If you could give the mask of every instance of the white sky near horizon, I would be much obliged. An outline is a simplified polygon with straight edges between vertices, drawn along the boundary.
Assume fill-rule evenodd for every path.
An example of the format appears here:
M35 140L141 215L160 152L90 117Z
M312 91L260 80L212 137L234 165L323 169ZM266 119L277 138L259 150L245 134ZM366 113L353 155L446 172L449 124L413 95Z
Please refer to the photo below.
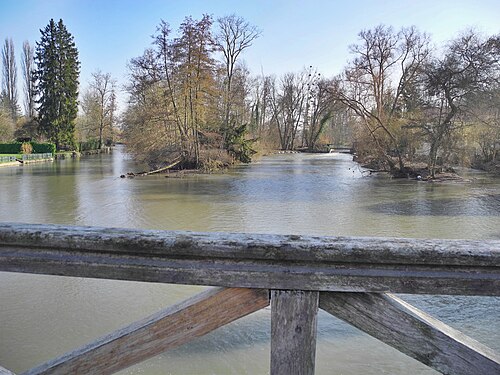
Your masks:
M161 0L0 0L0 43L7 38L13 38L18 64L18 81L20 81L20 58L23 40L27 40L34 44L40 37L40 30L46 26L51 18L58 20L62 18L70 33L74 36L81 63L80 90L87 88L91 73L98 70L111 73L122 88L127 81L127 64L130 59L141 55L151 42L151 36L162 18L167 21L175 32L186 15L198 19L204 14L211 14L214 18L235 13L262 30L262 34L242 56L251 74L279 74L300 71L303 67L313 65L323 76L331 77L341 72L350 58L349 45L357 42L357 36L360 31L382 24L393 26L396 30L402 27L415 25L420 31L430 34L433 42L439 46L471 27L487 35L500 34L500 0L479 0L475 1L455 0L387 0L383 1L355 0L350 1L338 0L252 0L240 1L218 0L185 0L181 1ZM120 93L121 108L125 102L125 93Z

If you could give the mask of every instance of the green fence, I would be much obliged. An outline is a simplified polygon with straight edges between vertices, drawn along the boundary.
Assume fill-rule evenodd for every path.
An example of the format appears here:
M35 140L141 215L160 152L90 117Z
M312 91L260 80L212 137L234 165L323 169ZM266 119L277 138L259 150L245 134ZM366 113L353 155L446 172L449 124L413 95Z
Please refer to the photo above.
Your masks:
M0 156L0 163L2 163L15 162L16 160L17 159L13 156Z
M38 153L34 154L26 154L22 155L22 160L24 161L31 160L35 160L50 159L53 157L52 153Z

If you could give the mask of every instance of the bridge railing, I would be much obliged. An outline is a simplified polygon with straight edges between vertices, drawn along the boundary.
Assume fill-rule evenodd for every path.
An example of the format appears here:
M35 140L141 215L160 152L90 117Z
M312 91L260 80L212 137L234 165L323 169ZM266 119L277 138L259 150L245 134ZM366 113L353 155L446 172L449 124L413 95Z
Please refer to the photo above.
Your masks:
M390 293L500 296L500 241L444 240L428 240L380 238L326 237L180 232L50 225L0 224L0 271L184 284L217 286L179 304L168 307L158 313L30 370L25 374L111 374L196 338L239 318L271 305L271 374L314 374L315 358L317 309L321 308L412 357L444 374L500 374L500 356L492 350L403 301Z

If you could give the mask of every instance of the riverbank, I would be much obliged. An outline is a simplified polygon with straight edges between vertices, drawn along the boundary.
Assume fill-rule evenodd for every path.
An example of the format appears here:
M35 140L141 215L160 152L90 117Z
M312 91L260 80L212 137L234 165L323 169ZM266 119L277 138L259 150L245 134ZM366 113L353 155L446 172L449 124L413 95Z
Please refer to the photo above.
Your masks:
M361 167L366 169L372 173L388 173L394 178L411 179L420 181L437 182L443 182L447 181L456 182L467 182L470 181L456 172L455 167L446 166L442 166L436 169L433 177L429 170L426 162L405 162L403 172L397 168L391 170L387 162L373 158L363 158L355 155L353 160L359 163ZM500 164L493 162L488 163L475 164L467 168L479 171L484 171L498 177L500 174ZM398 165L398 161L393 159L394 165ZM459 169L458 165L456 168Z
M478 163L474 165L473 166L474 169L482 170L495 175L500 176L500 161L495 161L497 162L491 161L493 162L482 163Z
M0 168L3 167L15 166L19 166L21 164L17 161L13 161L15 162L6 162L0 163Z
M32 154L0 154L0 167L7 167L20 166L25 164L29 164L47 162L51 162L55 160L60 160L80 158L80 157L85 156L95 155L99 154L104 153L108 154L112 152L112 147L105 147L100 150L87 150L80 152L74 151L70 151L58 152L54 154L45 153L41 154L34 153Z
M50 162L54 160L53 154L48 153L42 153L36 154L0 154L0 167L17 166L27 164L39 163L44 162Z

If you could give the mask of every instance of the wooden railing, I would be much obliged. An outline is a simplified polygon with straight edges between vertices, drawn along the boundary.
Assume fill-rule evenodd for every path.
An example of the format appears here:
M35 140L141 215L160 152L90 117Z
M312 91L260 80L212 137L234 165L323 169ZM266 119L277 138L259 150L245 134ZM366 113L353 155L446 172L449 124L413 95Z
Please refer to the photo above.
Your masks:
M500 296L500 241L432 240L372 238L325 237L178 232L48 225L0 224L0 271L170 283L217 286L182 302L112 333L76 350L29 370L24 374L111 374L164 352L271 304L271 374L313 374L315 365L316 329L317 312L320 308L444 374L500 374L500 356L492 350L428 315L389 293L438 294ZM0 374L11 373L0 367Z

